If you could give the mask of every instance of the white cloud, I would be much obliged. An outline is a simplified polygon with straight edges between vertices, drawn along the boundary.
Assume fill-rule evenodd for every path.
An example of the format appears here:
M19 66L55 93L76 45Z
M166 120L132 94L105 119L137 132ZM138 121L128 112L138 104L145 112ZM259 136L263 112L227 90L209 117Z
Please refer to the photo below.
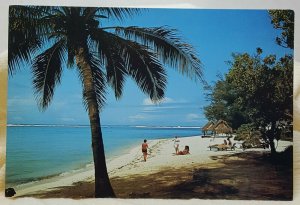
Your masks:
M186 120L190 122L195 122L200 120L201 119L203 118L199 115L194 113L191 113L186 115Z
M129 116L129 119L134 120L142 120L146 118L146 116L145 115L137 114L138 115Z
M154 105L156 104L152 102L150 98L145 98L143 101L143 105L149 106L150 105Z
M168 97L166 97L158 103L153 103L150 98L145 98L143 101L143 105L149 106L159 104L166 104L173 103L177 102L173 99Z
M35 100L31 97L26 98L16 97L12 97L14 98L9 98L8 101L8 107L12 107L25 106L32 106L32 105L36 106L37 104Z
M173 100L175 99L169 97L165 97L164 99L157 103L153 103L150 98L145 98L143 101L143 107L144 105L142 112L145 113L151 113L160 112L164 110L178 109L182 106L178 104L187 103L187 101L182 99L177 100Z
M133 115L128 117L131 123L132 122L138 122L142 121L144 122L150 120L154 120L159 116L157 115L156 115L148 113L141 113L143 114L139 114Z
M176 109L180 107L178 106L147 106L143 108L142 112L149 113L159 112L165 110Z
M157 107L152 106L148 106L144 108L143 108L142 112L147 112L145 113L150 112L157 112Z
M174 102L176 101L171 98L165 97L162 102L163 103L176 103Z

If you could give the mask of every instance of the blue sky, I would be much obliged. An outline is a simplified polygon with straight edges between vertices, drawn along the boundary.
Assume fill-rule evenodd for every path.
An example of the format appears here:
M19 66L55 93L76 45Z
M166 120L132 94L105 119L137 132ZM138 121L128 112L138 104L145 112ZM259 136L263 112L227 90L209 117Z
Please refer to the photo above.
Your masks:
M106 25L139 26L145 27L168 26L177 29L184 40L193 45L203 65L205 80L210 84L217 80L217 75L226 73L230 66L225 62L230 60L233 52L242 52L255 53L257 47L261 47L265 55L274 54L280 57L287 53L291 53L291 50L283 48L275 44L275 39L279 32L273 28L270 22L270 18L265 10L210 10L156 9L148 9L140 14L121 23L113 21L105 22ZM101 114L102 124L117 125L164 125L201 126L207 122L203 113L203 107L209 104L205 97L202 84L181 75L171 68L167 67L168 83L164 101L158 105L154 105L138 88L132 80L128 78L126 82L122 98L116 101L110 89L107 99L107 104ZM49 108L43 112L39 111L33 94L31 74L29 68L24 67L15 75L9 79L8 106L8 124L88 124L88 117L83 105L81 96L82 89L76 69L64 69L61 85L57 86L53 100Z

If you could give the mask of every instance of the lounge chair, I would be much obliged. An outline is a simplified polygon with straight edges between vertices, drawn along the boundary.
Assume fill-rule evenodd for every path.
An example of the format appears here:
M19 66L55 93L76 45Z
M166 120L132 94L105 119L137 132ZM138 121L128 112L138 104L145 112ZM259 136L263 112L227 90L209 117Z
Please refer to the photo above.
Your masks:
M235 150L236 146L236 143L231 144L233 145L228 145L228 149L233 150Z
M213 147L214 148L218 150L218 151L222 150L226 150L226 147L229 145L220 144L217 144L208 146L210 149L211 151Z
M217 148L219 144L215 144L213 145L209 145L208 147L211 151L212 149L213 148Z
M208 146L208 149L209 147L211 151L213 147L214 148L218 150L218 151L222 151L226 150L227 151L228 149L233 150L235 150L236 146L236 143L231 144L233 145L218 144Z

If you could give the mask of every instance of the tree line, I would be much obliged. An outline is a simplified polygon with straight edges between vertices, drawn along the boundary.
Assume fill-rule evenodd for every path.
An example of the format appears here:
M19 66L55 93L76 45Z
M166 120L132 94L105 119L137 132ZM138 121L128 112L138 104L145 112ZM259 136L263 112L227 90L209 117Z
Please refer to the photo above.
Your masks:
M228 63L230 67L229 71L224 76L220 76L213 86L207 86L208 92L207 96L211 103L203 109L208 120L215 120L222 119L227 121L237 132L240 139L251 138L258 131L261 138L270 144L271 152L275 154L276 150L274 143L274 139L278 140L284 137L291 137L292 133L293 107L293 55L287 54L281 57L271 54L263 56L263 49L257 48L255 54L243 53L236 53L232 54L232 59ZM294 12L290 10L271 10L269 13L274 29L281 29L281 36L277 37L275 41L278 45L292 49L294 48ZM249 134L243 136L244 132Z

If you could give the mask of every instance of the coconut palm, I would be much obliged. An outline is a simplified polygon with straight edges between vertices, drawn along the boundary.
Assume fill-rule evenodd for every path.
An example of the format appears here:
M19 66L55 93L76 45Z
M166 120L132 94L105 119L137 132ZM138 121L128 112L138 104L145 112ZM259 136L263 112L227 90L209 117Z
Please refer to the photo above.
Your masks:
M158 102L164 98L164 92L167 82L167 78L164 66L169 66L177 69L180 73L197 80L202 80L201 64L191 45L184 42L177 36L176 30L165 27L146 28L114 26L106 27L102 25L106 19L111 18L118 22L141 11L137 9L115 8L95 8L61 7L15 6L10 6L9 37L9 74L14 74L17 69L24 61L32 66L33 83L39 108L44 111L49 105L53 97L55 87L60 83L63 67L76 68L82 83L83 91L83 101L89 116L92 139L92 145L95 173L95 197L115 197L114 193L108 177L100 121L100 112L105 103L106 89L109 85L113 90L117 100L122 96L124 81L127 76L133 78L139 88L154 102Z

